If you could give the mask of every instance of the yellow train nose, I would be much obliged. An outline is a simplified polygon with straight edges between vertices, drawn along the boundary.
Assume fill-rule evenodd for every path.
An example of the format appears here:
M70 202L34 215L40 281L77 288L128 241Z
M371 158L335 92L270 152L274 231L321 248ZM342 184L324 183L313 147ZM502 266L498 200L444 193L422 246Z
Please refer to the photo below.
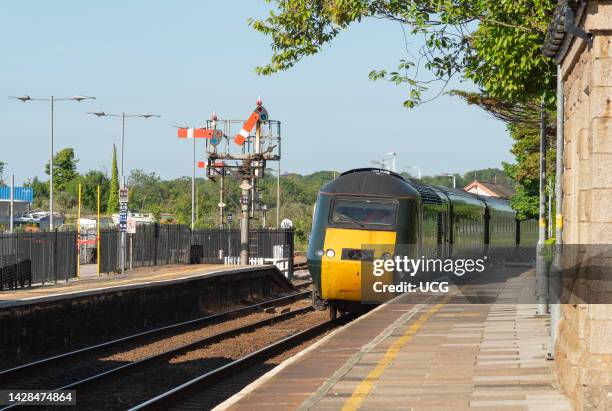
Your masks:
M334 228L327 228L324 243L324 254L322 258L321 277L321 298L328 300L341 300L362 302L362 275L371 273L372 261L364 261L364 249L369 250L372 258L378 258L384 253L393 254L396 237L396 233L392 231L376 231ZM351 250L354 255L349 256L350 252L342 250Z

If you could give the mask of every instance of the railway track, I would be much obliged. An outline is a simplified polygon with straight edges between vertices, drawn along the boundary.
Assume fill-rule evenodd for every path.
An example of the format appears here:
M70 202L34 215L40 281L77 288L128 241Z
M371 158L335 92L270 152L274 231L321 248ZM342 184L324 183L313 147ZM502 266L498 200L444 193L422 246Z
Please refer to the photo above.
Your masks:
M325 315L315 311L310 306L277 315L262 321L227 330L173 349L132 362L98 373L61 387L55 390L76 390L79 409L111 410L126 409L141 403L149 398L155 397L170 390L178 383L184 381L188 382L201 375L222 367L245 355L260 351L263 346L286 340L286 337L301 333L305 323L325 322ZM279 348L284 344L288 344L289 340L279 344Z
M304 270L308 269L308 265L307 262L303 262L301 263L297 263L293 265L293 270L296 271L300 270Z
M268 316L264 320L256 321L252 320L245 325L232 327L231 321L249 321L249 316L266 316L260 312L271 307L277 307L294 303L309 296L309 290L261 302L257 304L158 328L36 361L0 371L0 388L41 389L59 390L80 388L96 381L103 380L154 362L163 360L191 349L255 329L264 325L292 317L313 310L308 306L291 310L286 307L286 311L278 315ZM190 341L148 356L130 361L106 361L103 359L117 352L130 351L141 346L178 335L182 337L183 333L207 331L212 330L200 338L191 338ZM17 381L20 387L14 386Z
M268 360L283 353L300 346L312 339L334 328L351 320L353 316L347 315L340 318L323 322L274 342L268 345L192 379L138 405L130 408L130 411L151 410L165 410L169 409L180 410L209 409L226 399L234 393L241 387L245 386L268 369L265 368L259 372L248 373L248 368L260 366Z

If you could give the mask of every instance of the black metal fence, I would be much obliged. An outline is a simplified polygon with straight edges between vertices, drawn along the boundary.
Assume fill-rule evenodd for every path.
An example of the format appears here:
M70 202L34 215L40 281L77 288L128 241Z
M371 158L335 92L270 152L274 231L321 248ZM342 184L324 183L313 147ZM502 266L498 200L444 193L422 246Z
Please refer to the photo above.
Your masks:
M207 263L225 263L225 257L238 257L240 253L240 230L210 229L191 230L188 226L152 224L154 225L139 225L135 234L126 234L126 269L148 266L172 264ZM77 260L79 253L77 246L77 233L73 231L59 232L49 232L8 234L0 234L0 290L68 280L76 276ZM249 254L250 258L288 259L288 267L292 267L293 257L293 229L254 229L249 232ZM121 235L118 229L103 229L100 234L100 272L120 272L121 250Z
M172 264L207 263L224 263L224 257L238 257L240 253L240 230L214 229L197 229L192 231L189 227L178 225L154 225L139 225L135 234L126 234L126 269L139 267ZM249 232L249 256L257 258L288 258L292 264L293 248L293 229L256 229ZM100 248L101 252L100 261L101 265L100 272L120 272L120 264L121 236L118 229L101 230Z
M174 225L139 225L135 234L126 234L125 244L126 255L125 259L126 269L150 266L173 264L186 264L190 262L191 231L188 226ZM100 272L118 272L122 269L120 265L121 257L121 234L118 229L101 230L100 248L101 247Z
M54 231L52 232L8 234L0 234L0 290L28 286L50 282L66 281L71 278L76 277L77 256L76 239L78 234L74 231L61 232Z
M195 229L192 234L192 244L202 246L202 251L200 255L200 262L207 263L222 263L225 257L238 257L240 254L240 230L212 229ZM293 254L293 229L254 229L249 231L249 256L257 258L292 258ZM275 255L275 246L281 248L277 248L277 256Z

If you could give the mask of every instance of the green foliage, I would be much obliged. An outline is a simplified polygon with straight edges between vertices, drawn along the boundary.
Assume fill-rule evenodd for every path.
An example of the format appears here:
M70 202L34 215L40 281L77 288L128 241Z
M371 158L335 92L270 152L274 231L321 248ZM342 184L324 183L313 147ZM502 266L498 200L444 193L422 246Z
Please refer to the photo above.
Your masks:
M107 214L111 214L115 213L118 209L119 203L118 193L119 189L119 180L116 149L115 145L113 144L112 164L111 173L111 177L108 195L108 200L107 204L106 209Z
M518 213L519 219L528 219L538 217L539 199L539 152L540 132L536 129L514 125L509 125L508 129L514 142L511 152L515 155L515 164L503 163L504 172L515 182L515 189L516 193L511 200L511 205ZM549 138L547 142L548 149L546 155L547 175L554 175L555 155L555 151L552 140Z
M407 51L409 55L401 59L396 70L374 70L368 75L372 80L385 79L408 88L405 106L412 107L425 101L424 94L433 85L439 85L434 95L439 95L452 77L456 76L473 81L485 94L507 101L526 101L546 93L550 101L554 101L554 65L551 59L543 57L540 50L556 2L549 0L521 0L509 1L487 0L442 0L433 2L429 0L400 1L395 0L275 0L275 7L265 19L248 21L254 29L270 37L273 54L270 63L255 70L260 74L267 75L289 69L303 58L318 53L339 34L365 18L382 19L408 26L408 33L423 43L416 56ZM422 75L425 69L430 76Z
M48 208L49 188L49 183L41 181L38 177L34 177L28 187L32 187L34 194L33 204L33 208L38 209L44 209Z
M110 186L110 181L106 174L100 171L95 170L91 170L78 178L82 185L82 208L93 213L97 210L97 187L100 186L100 205L102 213L106 212L107 200L109 198Z
M64 148L55 154L54 159L53 171L54 183L54 190L59 192L65 190L68 183L74 179L78 174L76 170L78 161L75 157L74 148ZM48 176L50 174L49 170L50 166L48 162L45 167L45 172Z
M0 161L0 186L5 185L4 179L3 175L5 167L7 163L3 161Z

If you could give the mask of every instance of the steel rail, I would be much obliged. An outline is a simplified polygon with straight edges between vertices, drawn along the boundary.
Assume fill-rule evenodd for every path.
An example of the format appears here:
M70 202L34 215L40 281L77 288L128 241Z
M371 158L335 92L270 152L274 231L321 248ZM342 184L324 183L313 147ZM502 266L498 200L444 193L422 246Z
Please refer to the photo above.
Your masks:
M345 315L336 319L327 321L291 335L273 343L256 351L206 373L182 384L168 391L150 399L134 407L130 408L130 411L168 409L187 397L221 382L225 378L232 376L236 372L251 365L256 364L263 360L265 360L278 353L295 347L329 330L346 323L353 319L354 315Z
M210 315L149 330L75 350L42 359L0 371L0 379L3 379L13 374L44 365L48 365L84 354L94 353L123 343L133 342L140 338L152 336L170 331L174 331L200 324L210 323L240 314L245 314L268 306L309 296L310 291L305 291L269 300L248 306Z
M277 322L284 321L298 315L313 311L313 307L309 306L271 317L264 320L217 333L182 345L165 351L100 372L75 382L70 383L58 388L51 389L50 391L55 392L65 390L72 390L79 388L96 381L102 380L109 377L115 377L128 370L133 370L143 366L158 362L164 361L188 351L219 342L225 339L231 338L241 334L249 332L259 328L271 325ZM17 403L0 409L5 410L26 404Z

